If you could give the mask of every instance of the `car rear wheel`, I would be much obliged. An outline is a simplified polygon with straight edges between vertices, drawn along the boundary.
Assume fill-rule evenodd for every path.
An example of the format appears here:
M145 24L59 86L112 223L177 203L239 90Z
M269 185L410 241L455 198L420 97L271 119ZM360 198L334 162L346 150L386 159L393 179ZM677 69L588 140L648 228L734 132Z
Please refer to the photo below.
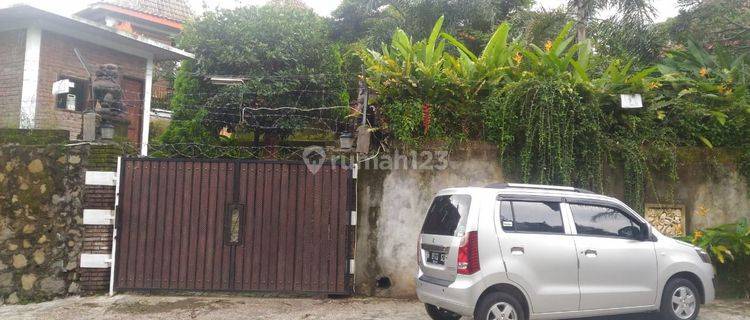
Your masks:
M521 305L515 297L509 294L502 292L492 292L483 297L478 306L475 312L475 320L525 320L526 316Z
M669 281L665 288L662 298L660 313L663 320L695 320L698 316L700 309L700 300L699 292L695 286L691 281L682 278L678 278Z
M436 320L457 320L461 318L461 315L445 309L440 308L436 306L429 304L425 304L426 313L427 312L431 319Z

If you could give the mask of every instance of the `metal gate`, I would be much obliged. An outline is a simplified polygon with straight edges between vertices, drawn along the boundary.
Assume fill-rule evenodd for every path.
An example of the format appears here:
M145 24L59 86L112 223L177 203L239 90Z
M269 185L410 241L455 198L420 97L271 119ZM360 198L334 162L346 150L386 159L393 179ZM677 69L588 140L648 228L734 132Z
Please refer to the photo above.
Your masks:
M261 291L351 294L350 261L352 246L350 214L354 208L352 170L332 165L324 165L313 175L302 162L213 160L145 159L129 158L122 161L120 197L116 225L115 288L122 290Z

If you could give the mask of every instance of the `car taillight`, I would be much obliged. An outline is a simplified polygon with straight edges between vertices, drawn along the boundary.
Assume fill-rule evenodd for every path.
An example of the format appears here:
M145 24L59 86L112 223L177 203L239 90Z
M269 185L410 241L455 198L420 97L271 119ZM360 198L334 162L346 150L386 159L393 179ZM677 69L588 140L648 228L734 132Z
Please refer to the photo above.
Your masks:
M480 267L478 251L478 239L476 231L471 231L466 234L462 240L461 246L459 248L457 262L457 270L458 274L469 275L473 274L479 271Z
M420 266L422 265L421 252L421 234L418 238L417 245L417 250L418 266Z

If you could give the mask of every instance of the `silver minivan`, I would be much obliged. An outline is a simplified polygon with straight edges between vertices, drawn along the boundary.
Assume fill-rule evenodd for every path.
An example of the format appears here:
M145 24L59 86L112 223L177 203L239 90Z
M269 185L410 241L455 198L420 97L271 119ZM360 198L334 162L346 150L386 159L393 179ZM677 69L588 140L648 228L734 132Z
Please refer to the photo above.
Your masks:
M481 188L474 187L446 189L437 194L428 212L419 238L418 253L417 294L432 319L458 319L466 315L483 320L514 319L563 319L657 311L664 320L692 320L697 318L701 305L714 300L714 269L707 253L698 248L663 235L649 225L642 217L619 200L580 189L565 187L517 184L497 184Z

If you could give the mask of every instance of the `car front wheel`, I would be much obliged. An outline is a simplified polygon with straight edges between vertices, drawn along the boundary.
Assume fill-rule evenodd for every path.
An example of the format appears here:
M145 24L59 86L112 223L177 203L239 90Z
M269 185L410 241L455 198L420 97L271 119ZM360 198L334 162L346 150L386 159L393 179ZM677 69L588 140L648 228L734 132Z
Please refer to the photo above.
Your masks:
M461 318L461 315L458 314L445 309L440 308L436 306L429 304L425 304L426 313L427 312L431 319L436 320L457 320Z
M699 292L694 284L690 281L685 279L678 278L669 281L665 288L662 298L660 313L663 320L695 320L698 316L700 309L700 300Z
M483 297L478 306L475 312L475 320L526 320L524 310L521 305L515 297L509 294L502 292L492 292Z

